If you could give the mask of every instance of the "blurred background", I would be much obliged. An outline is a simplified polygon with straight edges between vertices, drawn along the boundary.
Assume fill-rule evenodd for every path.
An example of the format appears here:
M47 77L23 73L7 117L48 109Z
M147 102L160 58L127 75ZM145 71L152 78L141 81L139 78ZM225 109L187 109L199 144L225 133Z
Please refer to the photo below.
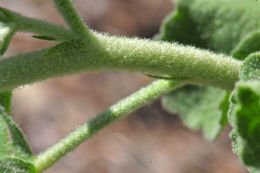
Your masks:
M78 147L74 152L70 153L51 168L45 173L176 173L244 173L248 172L240 165L237 157L232 153L231 142L228 136L230 130L228 126L216 142L210 143L204 140L200 132L193 132L184 127L177 115L171 115L161 109L160 101L157 100L127 117L118 121ZM88 72L82 74L49 80L28 86L24 86L15 90L12 107L14 118L26 134L34 152L38 153L56 142L77 126L85 122L117 101L153 81L142 74L123 72ZM158 33L160 24L166 15L170 13L175 6L168 0L74 0L77 9L91 28L101 32L106 32L116 35L122 35L132 37L152 38L154 34ZM0 6L14 10L28 16L44 19L61 25L65 24L55 10L51 0L0 0ZM55 43L33 39L30 34L16 34L6 55L12 55L52 45Z

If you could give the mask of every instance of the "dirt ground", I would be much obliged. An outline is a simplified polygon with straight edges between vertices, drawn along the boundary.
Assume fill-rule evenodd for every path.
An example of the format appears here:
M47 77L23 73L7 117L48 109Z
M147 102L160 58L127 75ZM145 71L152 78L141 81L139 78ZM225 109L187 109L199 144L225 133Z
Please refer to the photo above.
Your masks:
M158 100L127 117L111 125L62 159L45 173L244 173L248 172L240 164L237 157L232 153L231 142L228 136L230 130L229 126L215 143L210 143L204 140L200 132L193 132L184 127L177 115L170 115L161 109L160 101ZM15 90L12 107L15 120L24 131L35 153L42 151L56 142L77 126L83 123L127 95L150 83L153 80L139 73L117 72L87 72L82 74L53 79L28 86L24 86ZM136 36L150 38L159 31L159 26L163 19L174 7L169 0L74 0L76 6L80 13L91 28L101 32L106 32L117 35L123 35L131 37ZM28 16L44 19L63 25L63 21L56 12L51 0L1 0L0 5L14 10ZM55 44L50 42L34 40L29 34L16 34L6 55L13 55L17 53L38 49Z

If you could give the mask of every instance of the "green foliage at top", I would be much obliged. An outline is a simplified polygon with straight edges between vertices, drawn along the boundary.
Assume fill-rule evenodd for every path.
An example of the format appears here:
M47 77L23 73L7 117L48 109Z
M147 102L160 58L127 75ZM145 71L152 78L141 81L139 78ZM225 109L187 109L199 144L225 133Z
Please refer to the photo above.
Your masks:
M176 6L175 12L166 19L162 27L162 31L160 38L167 41L176 41L182 43L194 45L212 50L229 54L246 36L247 38L249 33L257 31L260 27L260 18L259 13L260 3L259 1L243 0L179 0Z
M259 51L260 49L260 30L253 32L250 33L240 41L238 45L234 48L231 54L237 59L242 60L244 60L250 53Z

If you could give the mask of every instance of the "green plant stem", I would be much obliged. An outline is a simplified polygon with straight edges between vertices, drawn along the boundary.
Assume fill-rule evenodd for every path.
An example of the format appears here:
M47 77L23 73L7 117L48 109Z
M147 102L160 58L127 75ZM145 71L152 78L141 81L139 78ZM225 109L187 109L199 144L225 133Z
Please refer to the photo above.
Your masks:
M9 58L0 62L0 74L3 78L0 81L0 90L12 89L18 86L53 77L89 70L99 70L103 69L112 70L125 70L143 72L156 76L167 78L186 80L193 84L211 85L230 90L238 79L238 70L241 62L220 54L215 54L209 51L202 50L187 46L180 46L182 45L139 39L132 39L121 37L116 37L100 34L93 32L94 38L88 37L85 46L77 47L83 41L76 41L66 44L62 49L60 45L61 52L42 58L48 51L48 49L43 50L36 53L29 53ZM10 18L12 18L19 23L18 30L28 32L32 32L55 38L59 40L70 40L80 38L76 34L61 27L45 22L21 16L6 9L0 9ZM70 49L70 52L60 53L66 49ZM21 23L18 22L23 20L25 24Z
M89 31L83 20L78 14L71 1L72 0L53 0L53 1L56 6L56 7L67 23L70 26L71 30L75 32L75 33L84 37L88 37L92 35Z
M0 16L0 21L2 20L6 20L14 22L17 26L16 26L17 31L33 33L53 38L58 41L65 41L80 38L80 36L75 33L68 30L60 26L55 25L50 23L43 20L26 17L19 14L10 10L0 7L0 15L2 11L2 13L6 15L4 16Z
M54 25L42 20L35 19L24 17L22 17L17 20L18 27L17 25L17 30L21 32L25 32L38 33L44 36L48 36L58 41L65 41L74 39L79 37L79 36L66 29L65 28Z
M96 40L75 40L63 43L51 49L45 49L40 51L22 54L12 57L0 61L0 90L8 90L13 89L19 86L54 77L77 73L89 70L125 70L146 73L178 80L184 80L191 84L210 85L223 88L229 90L233 88L234 84L238 79L238 73L241 62L220 54L215 54L209 51L197 49L193 47L185 46L163 42L153 41L134 38L134 39L110 36L95 33Z
M23 54L9 58L0 62L0 90L7 90L12 89L18 86L23 85L53 77L62 76L88 70L127 70L147 73L158 77L185 80L192 84L211 85L230 90L238 79L238 70L241 62L220 54L215 54L209 51L193 48L195 47L184 46L162 42L140 39L132 39L121 37L117 37L100 34L93 32L94 38L88 37L86 41L76 40L59 46L59 52L53 53L47 53L50 49L45 49L40 51ZM19 23L18 31L32 32L43 35L56 38L58 40L66 40L77 39L80 37L74 33L63 28L46 22L25 17L19 15L6 9L0 8L0 10L10 18Z
M48 168L52 165L62 157L75 148L84 141L88 139L102 129L118 119L123 117L132 112L143 106L162 95L184 84L180 82L176 82L164 80L160 80L155 82L154 82L146 87L127 97L111 107L91 120L87 123L79 127L74 131L54 145L38 156L34 161L37 172L40 172Z

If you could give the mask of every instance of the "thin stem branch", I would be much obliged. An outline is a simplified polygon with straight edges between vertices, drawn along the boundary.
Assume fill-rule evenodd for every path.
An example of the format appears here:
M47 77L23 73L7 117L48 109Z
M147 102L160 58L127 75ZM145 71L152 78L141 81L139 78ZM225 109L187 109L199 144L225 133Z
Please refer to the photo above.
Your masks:
M42 20L25 17L20 17L17 21L18 26L17 30L21 32L25 32L36 33L44 36L48 36L52 38L57 41L66 41L79 38L79 36L72 32L64 28L47 22Z
M16 28L18 32L29 32L53 38L58 41L65 41L80 38L80 36L71 31L68 30L60 26L55 25L50 23L43 20L37 19L32 18L23 16L17 13L4 8L0 7L0 13L1 11L4 15L5 16L0 16L0 20L8 20L13 22L17 25Z
M67 23L70 27L72 31L73 31L77 34L87 38L88 36L89 38L92 34L89 31L83 20L78 14L71 0L53 0L53 1L56 6L56 7Z
M80 144L84 141L88 139L102 129L118 119L123 117L127 115L150 102L155 99L168 92L182 85L182 83L163 80L158 81L154 82L146 87L129 96L122 100L94 118L87 123L79 127L74 131L54 145L38 156L34 161L37 172L40 172L48 168L52 165L62 157L74 149Z

